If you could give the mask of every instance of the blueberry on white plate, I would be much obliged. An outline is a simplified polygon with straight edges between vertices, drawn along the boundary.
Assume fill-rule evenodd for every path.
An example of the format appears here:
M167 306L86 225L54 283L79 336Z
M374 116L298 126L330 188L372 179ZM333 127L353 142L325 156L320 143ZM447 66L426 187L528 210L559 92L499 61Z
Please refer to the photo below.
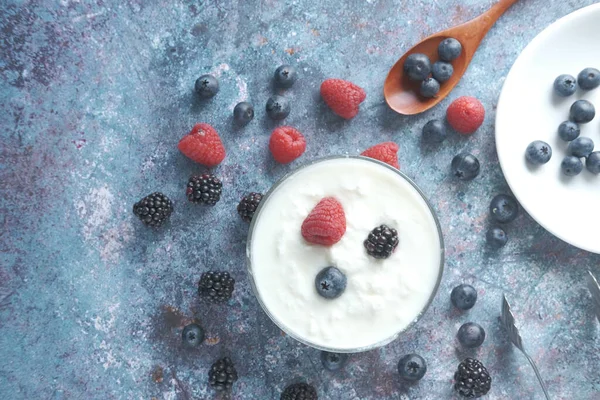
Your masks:
M576 89L576 80L573 76L566 74L562 74L557 77L554 82L554 89L557 94L562 97L567 97L575 93Z
M583 168L583 164L581 161L581 159L575 156L566 156L561 163L561 169L563 173L567 176L576 176L581 172Z
M567 150L570 155L575 156L580 158L583 157L587 157L593 151L594 147L594 142L590 138L586 137L578 137L569 143Z
M587 123L593 120L595 116L595 108L592 103L586 100L578 100L573 103L570 109L570 119L577 123Z
M526 152L526 158L530 163L535 164L543 164L547 163L550 159L552 155L552 150L551 146L547 143L540 140L536 140L528 145Z
M587 91L592 90L600 86L600 71L595 68L586 68L579 73L577 78L577 82L580 88Z
M586 168L591 172L595 174L600 174L600 152L596 151L598 152L592 152L586 159Z
M560 138L565 141L571 141L579 137L580 133L580 129L578 124L574 122L570 121L564 121L559 125L558 132Z

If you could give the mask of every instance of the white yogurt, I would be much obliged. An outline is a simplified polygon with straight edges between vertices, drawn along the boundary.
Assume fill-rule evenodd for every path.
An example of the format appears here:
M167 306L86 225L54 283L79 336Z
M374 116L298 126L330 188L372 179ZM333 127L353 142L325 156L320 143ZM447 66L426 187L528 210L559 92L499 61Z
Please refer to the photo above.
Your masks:
M317 346L344 351L372 346L390 338L413 322L426 306L434 290L440 273L441 244L435 221L426 203L414 187L392 170L369 160L353 158L338 158L319 162L300 170L285 181L268 197L261 211L256 217L250 248L253 275L260 298L278 324L300 339ZM343 205L348 227L342 239L331 247L309 244L301 235L301 223L320 200L329 196L335 197ZM392 256L384 260L376 260L367 254L363 244L370 231L382 223L394 228L399 232L399 244ZM335 266L347 276L346 291L337 299L329 300L320 296L315 289L315 276L326 266Z

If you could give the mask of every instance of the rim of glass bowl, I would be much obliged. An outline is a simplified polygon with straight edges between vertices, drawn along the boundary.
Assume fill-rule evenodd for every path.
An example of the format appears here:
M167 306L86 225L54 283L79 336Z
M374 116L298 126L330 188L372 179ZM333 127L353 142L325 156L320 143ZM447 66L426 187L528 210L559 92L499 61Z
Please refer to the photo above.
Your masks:
M332 156L316 159L305 164L289 172L272 186L263 197L252 219L249 230L246 247L246 263L248 276L255 296L262 309L273 322L277 326L288 335L299 342L316 349L325 351L341 353L355 353L367 351L384 346L397 339L400 335L408 330L412 327L419 321L429 308L438 292L443 274L445 249L442 231L436 212L423 192L410 178L400 171L393 167L378 160L361 156ZM440 262L437 280L434 288L426 304L411 323L391 336L381 341L368 346L353 348L332 348L319 345L297 335L271 313L264 303L257 287L252 269L252 238L256 224L265 205L267 204L270 197L279 187L284 182L289 178L306 168L325 161L335 160L336 159L359 159L377 164L394 172L406 181L414 188L424 201L428 208L434 220L437 230L440 243Z

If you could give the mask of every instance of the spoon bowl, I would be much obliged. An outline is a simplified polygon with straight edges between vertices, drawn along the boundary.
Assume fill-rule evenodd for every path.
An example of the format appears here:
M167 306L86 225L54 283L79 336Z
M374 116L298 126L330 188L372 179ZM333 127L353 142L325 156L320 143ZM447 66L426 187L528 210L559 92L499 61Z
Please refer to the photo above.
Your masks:
M433 107L446 97L458 83L465 72L471 60L483 38L499 17L513 4L519 0L500 0L486 12L472 20L463 24L434 34L426 38L414 46L401 57L390 70L384 84L384 96L388 105L398 113L406 115L414 115L425 111ZM422 53L429 57L433 64L438 58L438 46L445 38L453 38L459 41L462 46L462 51L459 57L451 62L454 69L453 74L448 81L441 83L440 90L436 96L431 98L425 98L419 94L420 82L410 80L404 72L404 63L409 54Z

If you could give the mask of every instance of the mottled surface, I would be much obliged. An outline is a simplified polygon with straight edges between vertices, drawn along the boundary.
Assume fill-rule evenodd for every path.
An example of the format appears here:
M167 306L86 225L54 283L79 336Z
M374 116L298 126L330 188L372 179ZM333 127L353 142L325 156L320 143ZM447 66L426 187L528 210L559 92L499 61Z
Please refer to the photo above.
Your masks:
M501 293L506 293L513 304L527 346L539 366L554 399L598 399L600 391L600 332L583 279L588 267L600 277L600 257L578 250L555 238L524 214L508 227L509 245L497 252L486 250L487 206L492 195L508 191L495 155L493 123L497 99L508 70L524 46L551 22L594 0L523 0L509 10L488 35L461 83L441 105L419 117L402 117L389 110L382 98L382 83L388 68L400 54L425 35L471 18L486 9L494 0L399 0L191 2L150 0L44 1L4 0L0 6L0 135L0 399L213 399L206 383L209 366L220 354L233 357L240 375L231 399L276 399L288 382L302 378L316 385L322 399L452 399L452 372L465 354L453 337L460 324L469 320L482 324L489 334L483 346L473 353L489 367L494 380L489 399L541 399L540 389L523 356L511 347L498 322ZM421 322L400 339L382 349L352 356L347 367L336 374L322 370L317 352L283 335L259 308L246 279L244 257L246 227L233 211L241 194L251 190L264 191L288 171L315 157L356 152L385 139L399 142L401 168L421 185L438 211L446 239L447 265L439 295ZM220 132L229 155L215 171L224 181L224 197L215 208L187 205L183 188L189 175L204 170L179 154L176 144L195 122L209 122ZM297 66L301 78L285 95L293 99L293 109L286 122L304 131L309 144L305 156L288 166L275 165L266 146L273 124L265 119L263 107L272 90L269 77L283 61ZM460 95L477 95L488 110L484 126L470 139L454 136L437 150L420 146L420 129L429 118L441 117L450 100ZM333 115L319 100L318 87L325 77L344 77L365 88L368 96L358 116L348 123ZM211 268L230 270L239 284L227 308L200 304L194 291L201 272ZM135 200L157 189L166 193L177 203L170 224L157 231L143 227L130 211ZM451 157L466 148L482 159L482 174L472 183L457 183L447 175ZM394 366L402 354L414 351L423 355L429 363L428 373L418 385L399 384ZM463 315L450 307L450 288L461 282L473 283L481 296L475 308ZM222 91L211 101L197 102L191 90L196 76L209 72L219 76ZM184 350L179 342L182 326L196 319L208 330L208 340L199 350ZM231 119L233 106L243 99L256 104L257 116L245 129L234 129Z

